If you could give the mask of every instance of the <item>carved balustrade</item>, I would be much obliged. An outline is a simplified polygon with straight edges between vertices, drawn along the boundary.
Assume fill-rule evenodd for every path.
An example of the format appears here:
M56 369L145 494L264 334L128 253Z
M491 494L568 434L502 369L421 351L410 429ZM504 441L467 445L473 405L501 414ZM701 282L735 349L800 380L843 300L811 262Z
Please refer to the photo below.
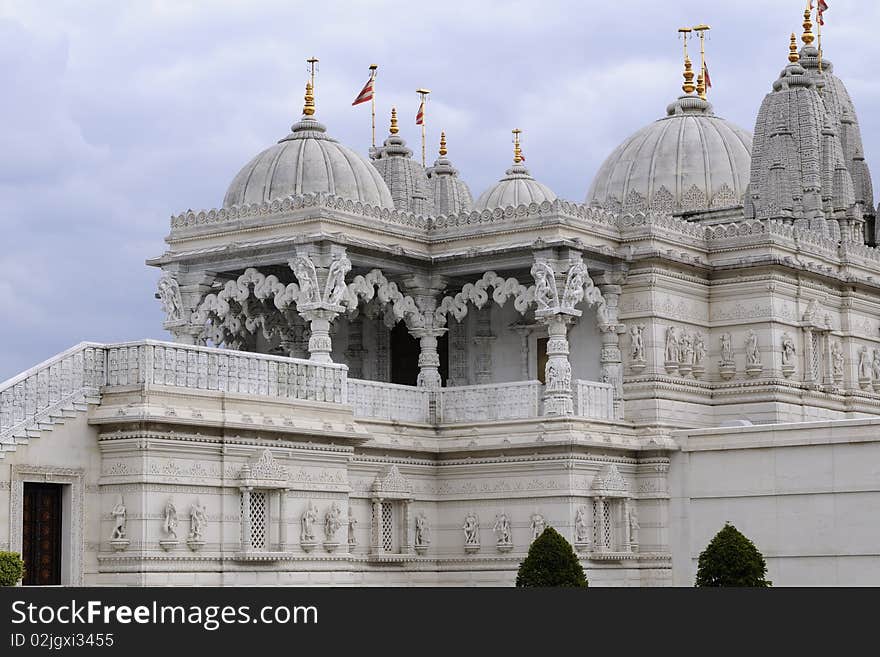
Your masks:
M438 392L440 421L446 423L472 422L529 418L534 418L540 416L540 403L542 384L538 381L524 381L520 382L441 388Z

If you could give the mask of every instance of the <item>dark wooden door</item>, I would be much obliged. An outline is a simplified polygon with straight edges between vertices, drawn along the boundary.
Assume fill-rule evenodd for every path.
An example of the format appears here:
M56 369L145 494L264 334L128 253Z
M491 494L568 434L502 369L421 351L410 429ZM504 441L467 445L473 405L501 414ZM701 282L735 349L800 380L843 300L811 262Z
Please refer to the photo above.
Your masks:
M62 485L24 482L22 556L25 566L23 585L59 585L61 581L61 515Z

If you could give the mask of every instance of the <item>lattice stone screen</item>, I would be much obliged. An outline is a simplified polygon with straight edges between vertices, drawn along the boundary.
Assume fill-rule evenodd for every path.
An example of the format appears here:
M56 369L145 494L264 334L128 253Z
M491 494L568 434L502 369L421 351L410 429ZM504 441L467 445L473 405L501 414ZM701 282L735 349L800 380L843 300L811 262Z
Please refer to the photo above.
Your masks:
M813 380L817 380L820 378L821 348L821 343L820 336L815 333L812 333L811 338L812 343L811 356L811 361L810 366Z
M604 544L610 549L613 545L612 541L613 531L611 508L611 505L607 500L603 507Z
M394 519L393 506L391 502L382 502L382 541L384 550L390 552L394 550Z
M267 541L267 524L266 520L267 512L267 493L264 491L252 491L250 499L251 537L251 543L254 549L260 550L265 549Z

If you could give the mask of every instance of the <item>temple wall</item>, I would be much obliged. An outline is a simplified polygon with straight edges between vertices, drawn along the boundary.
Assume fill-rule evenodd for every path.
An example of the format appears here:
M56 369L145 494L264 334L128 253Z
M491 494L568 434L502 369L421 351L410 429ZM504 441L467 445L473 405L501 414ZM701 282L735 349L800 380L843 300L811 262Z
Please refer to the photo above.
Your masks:
M674 585L693 586L698 555L727 520L756 544L768 563L768 577L775 585L880 586L880 524L871 521L880 503L880 419L765 426L725 428L677 432L676 438L683 451L673 454L670 471L673 574Z

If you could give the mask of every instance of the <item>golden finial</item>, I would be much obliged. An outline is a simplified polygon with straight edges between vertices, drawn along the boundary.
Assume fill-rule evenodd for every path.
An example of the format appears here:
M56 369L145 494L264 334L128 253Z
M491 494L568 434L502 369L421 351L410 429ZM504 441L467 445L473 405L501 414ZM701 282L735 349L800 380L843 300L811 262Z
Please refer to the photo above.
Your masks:
M703 71L697 77L696 87L696 91L698 95L702 100L706 100L706 89Z
M693 81L695 73L692 70L692 63L689 57L686 55L685 62L685 69L683 74L685 82L682 86L683 91L687 94L692 94L696 88Z
M305 100L303 111L303 116L312 116L315 112L315 104L312 84L310 81L306 83Z
M392 107L391 114L390 134L395 135L399 133L397 114L396 107Z
M523 161L519 140L519 136L522 131L518 128L512 130L514 138L514 164L519 164Z
M802 41L807 46L811 45L814 40L814 36L812 33L812 22L811 18L812 0L810 0L804 12L804 16Z
M791 63L797 63L799 60L799 56L797 46L796 37L795 33L791 33L788 58Z
M447 147L446 143L445 132L441 131L440 142L439 155L444 158L447 154Z

